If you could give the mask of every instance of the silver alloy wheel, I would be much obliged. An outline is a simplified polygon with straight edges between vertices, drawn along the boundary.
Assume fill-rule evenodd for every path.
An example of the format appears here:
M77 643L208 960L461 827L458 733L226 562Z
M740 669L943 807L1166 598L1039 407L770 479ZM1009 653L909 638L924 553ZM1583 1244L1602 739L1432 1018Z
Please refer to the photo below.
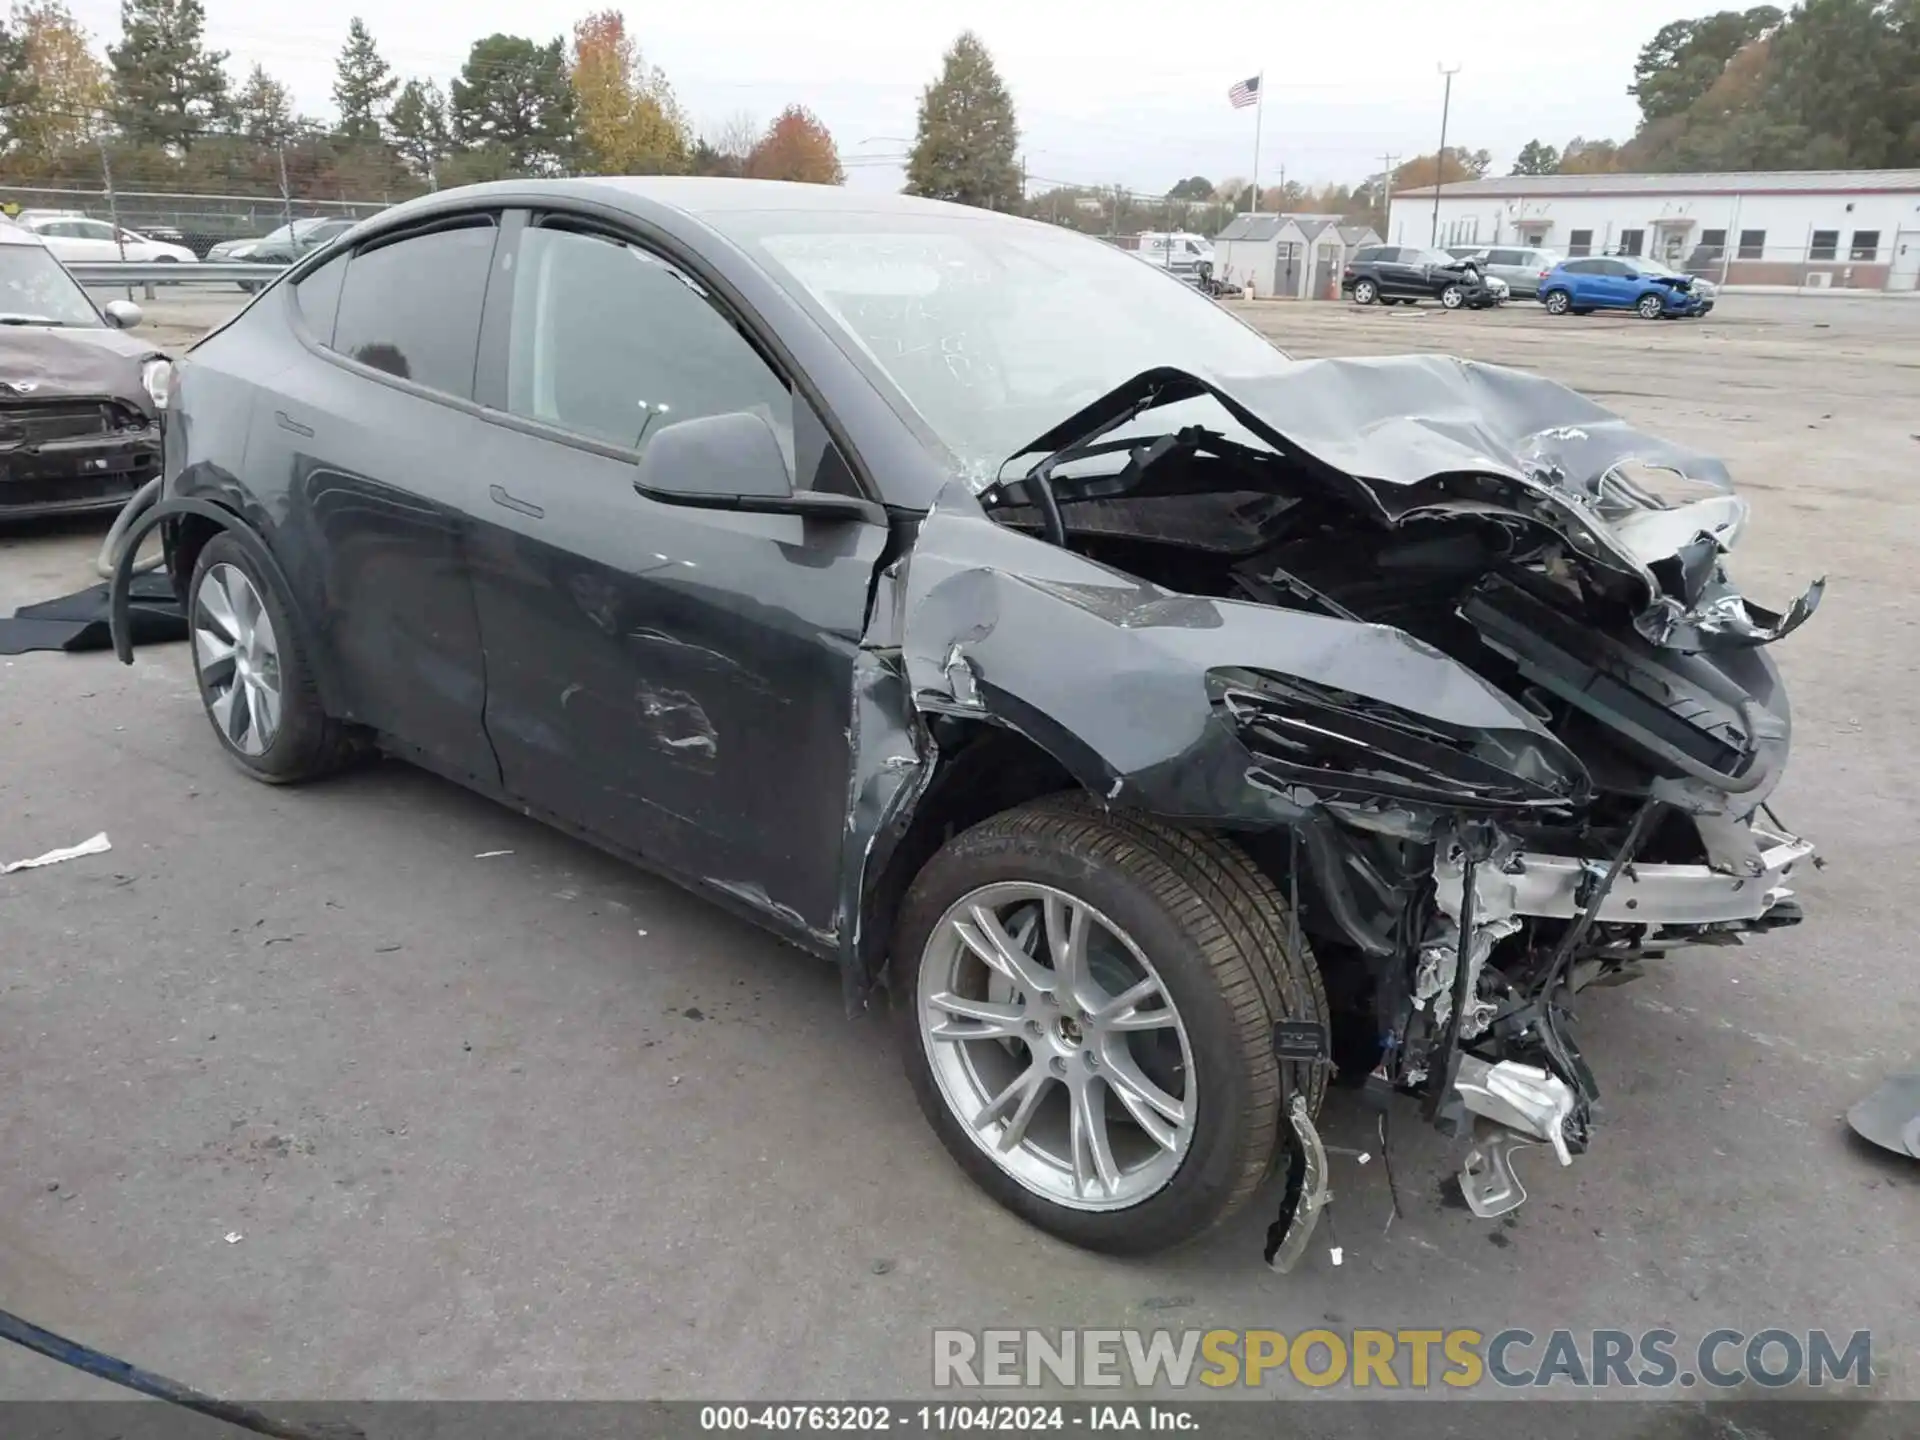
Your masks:
M1564 314L1570 307L1570 297L1563 291L1554 291L1549 293L1546 302L1546 307L1549 313L1555 315Z
M1654 294L1648 294L1641 299L1638 306L1639 312L1646 319L1660 318L1664 310L1664 306L1659 296Z
M281 668L276 635L260 594L245 573L230 563L210 565L195 592L192 617L196 662L212 718L227 740L244 754L259 756L272 744L282 719Z
M1443 307L1449 309L1458 309L1464 301L1464 291L1458 285L1450 285L1445 287L1440 297Z
M1188 1033L1157 972L1136 943L1103 914L1063 891L1030 882L1002 882L975 889L951 906L932 931L921 959L916 1002L922 1043L943 1099L975 1144L1021 1186L1061 1206L1084 1211L1118 1210L1146 1201L1170 1183L1191 1146L1198 1110L1196 1079Z
M1354 297L1357 303L1365 305L1373 303L1377 293L1377 287L1370 280L1362 280L1355 285L1354 292Z

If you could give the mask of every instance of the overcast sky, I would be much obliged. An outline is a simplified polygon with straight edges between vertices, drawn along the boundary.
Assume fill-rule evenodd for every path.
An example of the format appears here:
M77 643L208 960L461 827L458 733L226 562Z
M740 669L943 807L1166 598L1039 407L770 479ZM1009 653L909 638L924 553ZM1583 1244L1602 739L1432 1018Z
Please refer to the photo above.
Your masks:
M978 31L1013 91L1030 175L1084 184L1118 184L1157 194L1185 175L1247 176L1252 164L1255 113L1230 109L1225 92L1234 81L1265 72L1260 179L1356 180L1381 167L1381 155L1430 153L1438 141L1442 84L1435 65L1457 63L1448 142L1492 150L1503 173L1517 148L1536 135L1557 146L1573 135L1627 137L1637 112L1626 90L1636 52L1664 22L1718 8L1663 0L1614 0L1598 13L1583 6L1505 9L1404 0L1332 6L1199 5L1161 0L1107 0L1092 8L1051 0L921 0L916 4L845 0L838 4L724 0L708 5L633 7L628 24L651 61L663 68L697 126L708 129L741 110L763 123L789 101L809 105L832 130L855 186L896 189L921 87L936 74L943 50L963 27ZM474 38L498 30L546 40L578 16L548 0L424 0L376 8L365 0L310 0L272 8L256 0L206 0L209 44L228 51L237 78L256 60L290 87L302 112L330 115L333 66L352 14L364 14L383 54L399 73L448 81ZM75 14L101 45L118 36L118 0L71 0ZM1445 30L1479 38L1440 41Z

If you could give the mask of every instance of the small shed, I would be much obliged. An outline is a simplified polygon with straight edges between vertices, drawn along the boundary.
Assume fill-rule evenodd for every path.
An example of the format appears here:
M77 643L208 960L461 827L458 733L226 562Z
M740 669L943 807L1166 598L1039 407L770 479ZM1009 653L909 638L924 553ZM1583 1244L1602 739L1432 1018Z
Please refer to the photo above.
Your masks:
M1370 227L1343 224L1340 216L1287 214L1238 214L1214 240L1216 273L1229 282L1244 286L1251 282L1256 298L1326 299L1352 247L1379 239Z

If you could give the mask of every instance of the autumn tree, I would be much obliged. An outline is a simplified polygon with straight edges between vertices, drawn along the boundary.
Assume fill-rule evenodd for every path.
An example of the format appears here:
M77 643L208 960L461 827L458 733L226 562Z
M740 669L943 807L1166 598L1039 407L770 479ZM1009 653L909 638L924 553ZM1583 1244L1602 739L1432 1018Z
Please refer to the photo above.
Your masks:
M995 209L1012 210L1020 206L1023 184L1018 158L1019 133L1012 99L978 35L964 31L945 54L940 77L924 89L919 105L916 138L908 159L907 193Z
M394 148L415 173L432 184L436 183L439 164L447 155L452 145L445 98L435 81L408 79L399 89L388 113L388 126Z
M382 126L399 84L377 47L362 18L355 16L350 21L348 38L338 57L336 78L332 93L339 114L338 131L346 140L363 144L377 143L382 137Z
M5 80L11 91L0 125L4 125L7 150L33 160L46 160L89 144L100 128L102 114L109 101L108 74L93 50L91 40L61 0L38 0L14 5L9 26L12 58Z
M1770 5L1759 5L1743 11L1726 10L1703 18L1679 20L1663 26L1639 53L1634 70L1635 82L1626 89L1639 102L1645 121L1683 114L1713 86L1735 55L1753 41L1781 24L1783 12Z
M571 162L575 147L575 99L569 80L564 41L559 36L542 45L524 37L496 33L474 42L460 74L451 83L450 111L454 137L463 148L483 154L465 162L471 171L461 179L500 178L512 174L553 174Z
M844 184L845 176L830 132L807 108L796 104L788 106L773 120L747 157L746 174L753 178L835 185Z
M122 40L106 50L112 70L111 105L115 127L129 143L178 148L216 129L229 111L228 82L224 67L228 52L206 49L204 0L121 0Z
M690 127L662 71L646 64L619 11L605 10L587 16L574 27L571 81L581 162L589 172L608 174L674 173L686 170L692 144Z
M1619 169L1619 145L1614 141L1602 139L1590 140L1577 136L1567 142L1561 153L1557 174L1585 174L1610 173Z

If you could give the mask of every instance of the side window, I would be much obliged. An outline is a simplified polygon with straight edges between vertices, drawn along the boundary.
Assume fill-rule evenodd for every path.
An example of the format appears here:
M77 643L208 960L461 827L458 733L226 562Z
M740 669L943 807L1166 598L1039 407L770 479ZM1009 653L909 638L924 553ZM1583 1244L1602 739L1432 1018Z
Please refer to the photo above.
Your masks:
M1597 262L1585 259L1574 259L1566 262L1562 268L1566 273L1578 275L1586 275L1596 273Z
M1839 241L1839 232L1835 230L1816 230L1812 232L1809 259L1815 261L1831 261L1835 259Z
M342 254L299 280L294 287L296 300L302 317L311 335L321 343L332 346L336 315L350 257Z
M481 314L496 232L492 219L478 217L394 239L355 253L349 260L338 300L331 348L361 363L462 398L471 397Z
M117 240L116 232L110 223L96 221L70 221L70 233L82 238L111 241Z
M1492 265L1511 266L1519 266L1525 263L1525 252L1506 249L1495 249L1488 253L1487 262Z
M651 436L681 420L739 411L759 411L781 437L792 474L795 402L789 387L697 282L640 246L590 231L546 225L526 230L517 255L507 362L507 411L606 443L640 450Z

